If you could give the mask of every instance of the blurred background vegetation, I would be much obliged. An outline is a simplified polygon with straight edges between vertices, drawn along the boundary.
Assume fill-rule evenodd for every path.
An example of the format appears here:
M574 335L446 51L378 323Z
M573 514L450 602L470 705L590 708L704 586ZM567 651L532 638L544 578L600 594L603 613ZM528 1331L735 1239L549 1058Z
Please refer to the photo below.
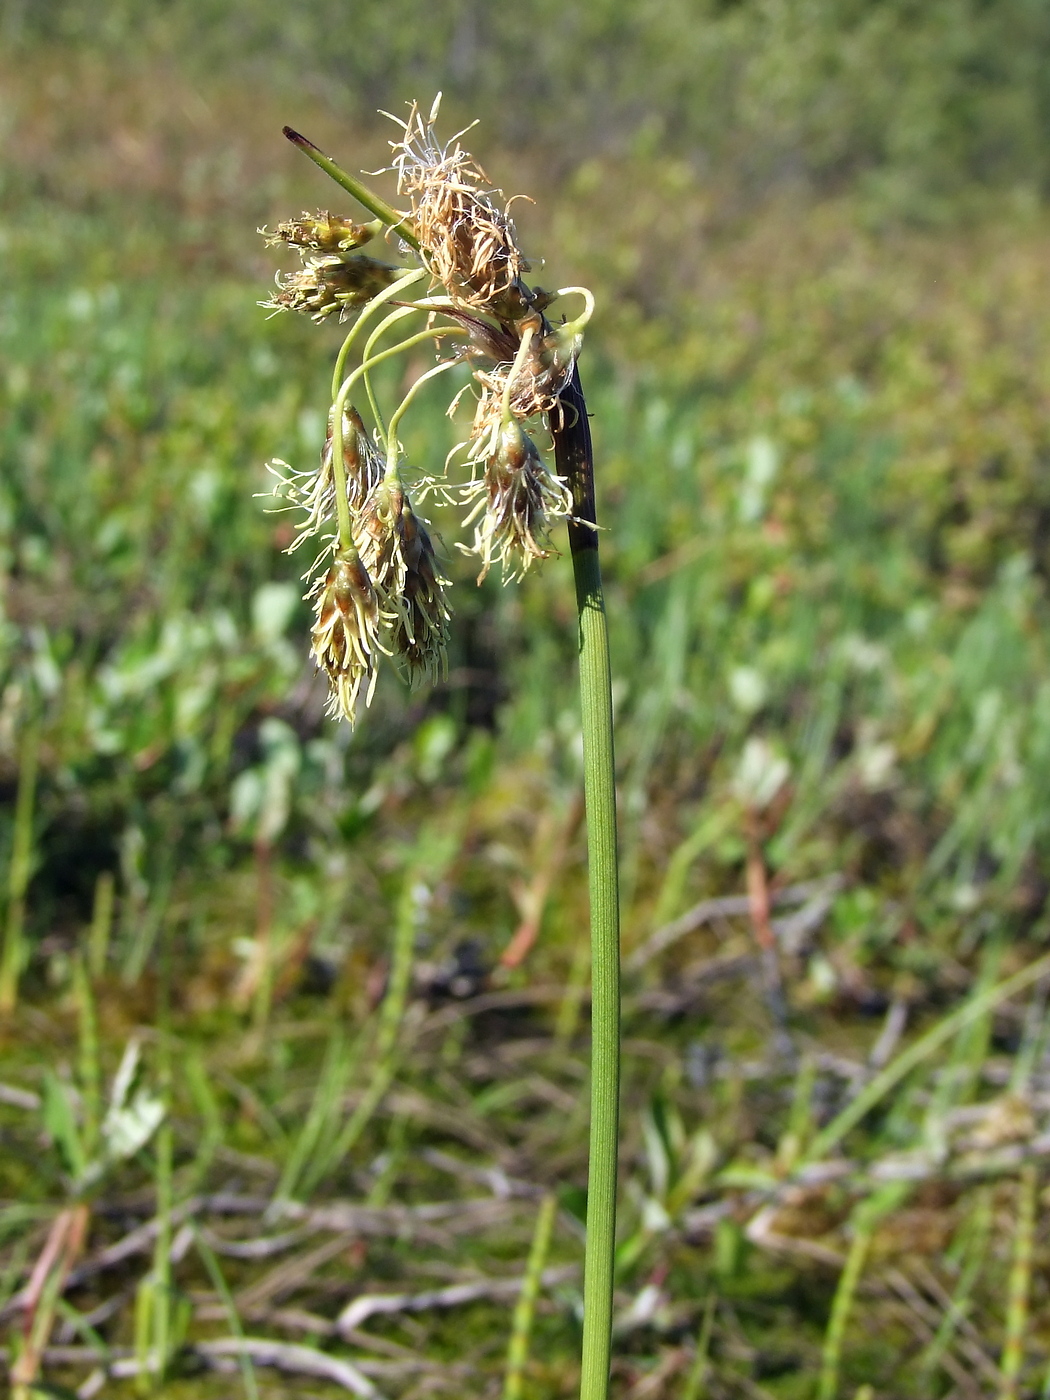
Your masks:
M266 511L269 457L308 467L321 445L336 332L259 311L274 272L256 227L339 199L279 135L290 122L352 169L384 164L390 112L444 89L446 131L480 118L470 142L509 195L544 285L590 284L600 301L582 365L595 431L616 682L628 995L618 1396L1041 1395L1050 1362L1050 1306L1038 1218L1050 1096L1044 1025L1050 826L1050 420L1050 221L1050 9L1039 0L589 0L585 5L171 0L153 5L4 0L0 10L0 852L6 961L0 1102L0 1304L17 1335L31 1268L74 1202L92 1206L83 1270L152 1218L139 1245L73 1282L46 1329L50 1383L119 1393L153 1349L168 1369L165 1395L307 1394L263 1367L223 1380L207 1342L244 1332L353 1361L383 1394L498 1394L510 1312L540 1194L561 1194L525 1396L573 1394L584 1137L586 919L570 566L560 558L519 587L475 586L443 507L433 512L457 586L450 680L431 694L384 685L355 733L325 722L287 523ZM338 1326L339 1310L360 1294L422 1291L477 1283L474 1300ZM413 461L438 464L456 437L435 396L408 440ZM489 1190L500 1209L438 1239L412 1210L467 1208ZM111 1082L130 1042L140 1089ZM332 1201L373 1212L337 1227ZM1013 974L1028 982L1013 1001L994 990Z

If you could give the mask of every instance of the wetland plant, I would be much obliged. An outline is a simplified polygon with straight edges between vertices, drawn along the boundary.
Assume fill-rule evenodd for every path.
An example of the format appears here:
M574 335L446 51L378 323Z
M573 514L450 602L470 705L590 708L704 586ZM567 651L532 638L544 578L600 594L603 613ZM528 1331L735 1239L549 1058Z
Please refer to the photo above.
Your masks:
M619 1087L619 926L610 669L598 550L590 433L577 362L594 301L585 287L544 290L525 281L529 270L507 205L457 136L442 144L435 131L439 101L426 116L414 103L392 146L399 208L393 207L288 127L284 134L373 217L363 223L325 211L281 222L266 238L299 254L297 270L279 275L268 307L351 324L334 366L327 434L317 467L303 472L274 461L275 494L301 514L292 548L315 552L304 576L314 611L312 654L329 683L329 713L353 724L373 697L379 667L390 661L413 686L443 677L451 617L445 579L418 505L431 494L463 507L467 541L457 546L479 559L479 582L498 564L505 580L518 580L553 551L552 531L564 524L572 557L578 613L592 947L592 1074L581 1398L600 1400L607 1394L611 1338ZM409 469L398 430L423 384L465 363L472 377L449 406L451 416L471 394L474 410L467 436L440 471ZM374 379L380 364L431 345L438 356L389 412L380 407ZM458 456L464 469L457 480L448 468Z

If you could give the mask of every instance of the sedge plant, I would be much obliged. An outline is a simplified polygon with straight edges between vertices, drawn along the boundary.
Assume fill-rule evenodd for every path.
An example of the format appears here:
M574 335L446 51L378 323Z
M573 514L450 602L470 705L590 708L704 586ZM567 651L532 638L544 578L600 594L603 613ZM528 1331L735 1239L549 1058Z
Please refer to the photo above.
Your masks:
M524 280L529 269L507 206L457 136L442 144L435 131L439 103L426 116L414 103L392 146L399 210L287 127L284 134L373 217L361 223L325 211L279 223L267 240L297 250L301 265L282 275L266 307L308 314L315 322L351 322L334 367L327 435L317 467L303 472L274 461L275 493L301 516L292 551L308 544L315 556L304 576L314 612L312 655L329 682L329 713L353 724L373 699L379 667L392 662L412 686L444 676L451 614L446 580L418 506L431 492L463 507L467 541L457 546L478 557L480 582L498 564L505 580L517 580L553 552L552 531L567 528L577 599L591 925L592 1001L591 1111L581 1397L605 1400L610 1363L619 1096L619 915L610 666L598 547L591 438L577 361L595 301L586 287L544 291ZM421 386L464 363L470 370L473 417L464 441L438 472L409 467L398 431ZM381 363L431 345L437 358L388 412L378 401L375 373ZM465 469L457 481L450 467L458 455ZM461 389L449 410L454 414L467 396Z

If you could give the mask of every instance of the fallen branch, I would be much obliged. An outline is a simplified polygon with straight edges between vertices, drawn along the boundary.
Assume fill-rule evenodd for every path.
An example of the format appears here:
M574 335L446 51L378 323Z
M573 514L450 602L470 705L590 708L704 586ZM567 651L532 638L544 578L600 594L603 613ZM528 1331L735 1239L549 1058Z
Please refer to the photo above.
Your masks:
M381 1394L364 1373L364 1368L380 1363L354 1362L303 1345L252 1337L229 1337L199 1342L185 1348L181 1354L185 1358L197 1357L215 1369L223 1370L244 1355L257 1365L269 1366L288 1373L331 1381L365 1400L382 1400ZM59 1346L46 1349L42 1360L53 1365L75 1365L99 1361L103 1362L80 1388L78 1395L92 1396L101 1390L107 1379L129 1379L153 1368L152 1358L140 1359L128 1349L115 1349L104 1360L92 1346Z
M517 1298L520 1294L523 1281L521 1277L504 1279L487 1279L416 1293L386 1294L366 1294L358 1297L341 1312L336 1320L336 1326L344 1337L374 1315L404 1312L415 1312L457 1306L484 1299ZM577 1266L563 1266L547 1270L541 1277L542 1286L550 1286L576 1276L578 1272Z
M268 1366L293 1374L309 1376L330 1381L366 1400L380 1400L380 1392L354 1363L299 1344L278 1342L270 1339L248 1337L240 1338L232 1337L197 1343L193 1349L196 1354L208 1360L249 1357L254 1364Z
M636 971L685 935L719 918L738 917L750 914L752 907L751 895L745 894L709 898L699 902L673 921L660 927L626 959L625 968ZM844 881L841 875L836 874L820 880L807 881L768 892L773 907L813 903L804 921L800 915L772 922L771 929L778 941L784 941L793 947L801 935L810 931L825 916L835 893L842 888Z

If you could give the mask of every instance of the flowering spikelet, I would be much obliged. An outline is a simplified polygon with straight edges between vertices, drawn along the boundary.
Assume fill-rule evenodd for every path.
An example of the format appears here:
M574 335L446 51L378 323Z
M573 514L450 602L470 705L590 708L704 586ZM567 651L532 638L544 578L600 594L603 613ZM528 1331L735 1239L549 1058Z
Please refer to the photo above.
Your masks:
M343 411L341 439L348 501L352 513L358 511L382 478L383 470L382 458L367 433L363 422L356 409L351 405ZM335 409L330 412L326 439L321 455L321 478L331 482L332 505L334 510L334 481L332 469Z
M328 254L344 253L364 245L376 236L380 226L378 222L359 225L350 220L322 211L314 215L304 212L298 219L279 222L272 236L265 228L259 230L266 240L267 246L275 246L282 243L301 249L314 250Z
M332 717L341 716L354 724L359 696L364 688L366 706L374 693L379 646L380 610L376 591L356 550L338 552L326 576L317 580L309 596L314 596L315 620L311 635L311 651L318 667L327 673L330 689L327 711Z
M362 307L378 293L391 285L399 275L399 269L361 254L322 254L307 256L301 269L288 274L277 274L276 280L278 289L262 306L275 310L303 311L319 324L335 313L342 321L353 311Z
M447 673L446 650L450 612L443 592L449 582L438 573L434 550L429 536L402 487L389 479L381 482L362 509L359 519L362 555L381 601L386 635L395 654L401 657L412 681L434 680Z
M526 309L519 283L529 266L518 247L512 219L494 204L491 195L503 193L490 187L484 171L460 145L457 137L443 147L434 134L437 102L426 120L414 102L407 122L397 122L405 130L402 140L392 145L399 192L409 194L412 207L412 223L426 265L457 305L496 312L512 318Z
M571 516L572 500L565 482L547 469L534 443L512 417L503 424L481 476L466 487L464 496L480 498L466 521L468 525L481 516L475 530L473 550L483 560L478 582L483 582L495 559L500 562L506 579L520 578L535 559L547 558L551 551L549 533L553 521Z

